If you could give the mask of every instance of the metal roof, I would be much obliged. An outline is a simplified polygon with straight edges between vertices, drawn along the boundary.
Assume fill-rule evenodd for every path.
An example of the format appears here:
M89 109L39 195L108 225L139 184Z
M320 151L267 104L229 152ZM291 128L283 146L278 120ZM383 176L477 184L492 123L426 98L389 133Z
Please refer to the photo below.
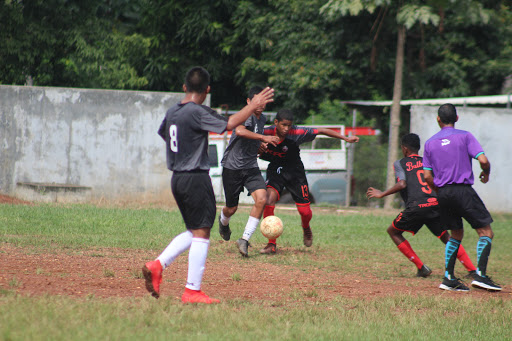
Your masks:
M471 105L494 104L506 104L509 109L512 101L512 94L509 94L504 95L484 96L462 97L443 98L431 99L417 99L401 100L400 104L403 106L408 105L441 105L446 103L450 103L456 105ZM369 106L392 106L392 100L384 101L363 101L351 100L349 101L341 101L341 103L354 105Z

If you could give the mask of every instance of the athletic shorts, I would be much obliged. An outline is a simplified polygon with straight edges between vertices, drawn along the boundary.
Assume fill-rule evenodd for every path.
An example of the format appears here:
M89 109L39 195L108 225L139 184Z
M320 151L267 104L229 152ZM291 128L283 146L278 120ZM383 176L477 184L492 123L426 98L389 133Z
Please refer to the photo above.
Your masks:
M443 224L450 230L458 230L463 228L462 217L475 229L481 228L491 224L493 220L489 212L480 198L471 185L459 184L442 186L438 191L438 198L441 210L440 211Z
M393 222L392 225L395 229L412 233L414 235L420 230L423 225L426 225L432 233L438 238L442 236L446 230L442 224L439 211L439 205L425 207L413 206L407 208L398 215Z
M222 176L223 184L227 207L233 207L238 206L240 193L242 192L244 187L248 190L249 195L259 189L265 189L265 182L259 168L252 168L248 169L234 170L223 168Z
M272 188L276 190L278 194L278 201L284 188L286 188L290 193L295 203L302 204L310 204L309 195L309 189L304 167L285 167L287 166L280 167L269 165L266 177L266 184L267 188Z
M184 221L187 229L211 228L214 223L216 215L216 202L211 180L208 171L193 171L189 172L173 172L171 180L171 189Z

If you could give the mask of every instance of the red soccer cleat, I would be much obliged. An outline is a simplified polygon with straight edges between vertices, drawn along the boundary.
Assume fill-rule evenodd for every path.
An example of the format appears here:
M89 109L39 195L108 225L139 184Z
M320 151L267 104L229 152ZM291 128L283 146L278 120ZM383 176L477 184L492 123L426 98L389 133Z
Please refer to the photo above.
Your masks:
M159 298L160 286L162 279L162 270L163 272L162 266L159 260L155 260L147 263L143 266L142 270L145 280L146 289L151 293L154 298Z
M203 303L207 304L218 303L220 302L220 300L211 298L208 296L203 292L199 290L197 291L186 288L185 291L182 296L182 302L185 303Z

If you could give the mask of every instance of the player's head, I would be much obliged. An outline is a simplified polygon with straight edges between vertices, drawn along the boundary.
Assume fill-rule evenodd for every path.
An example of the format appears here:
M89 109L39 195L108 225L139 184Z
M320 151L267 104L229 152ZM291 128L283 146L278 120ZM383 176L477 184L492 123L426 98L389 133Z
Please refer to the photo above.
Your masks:
M406 155L406 149L411 153L417 154L420 149L420 139L418 135L413 133L411 133L404 135L401 139L401 145L404 155Z
M452 125L456 122L457 122L458 118L455 106L452 104L448 103L440 106L438 110L438 120L442 123L446 125Z
M293 113L291 110L287 109L282 109L278 111L274 120L274 123L276 127L276 131L278 136L281 137L285 137L288 133L293 123L294 117Z
M248 99L251 100L252 100L253 97L258 94L262 91L263 91L263 88L259 86L254 86L250 88L248 94Z
M185 79L185 91L194 93L203 94L209 91L210 76L207 70L199 66L197 66L190 69L187 73Z
M263 88L259 86L254 86L252 87L251 87L248 93L247 104L249 104L255 95L259 94L262 90L263 92ZM260 114L261 116L262 110L259 110L255 112L254 113L258 118Z

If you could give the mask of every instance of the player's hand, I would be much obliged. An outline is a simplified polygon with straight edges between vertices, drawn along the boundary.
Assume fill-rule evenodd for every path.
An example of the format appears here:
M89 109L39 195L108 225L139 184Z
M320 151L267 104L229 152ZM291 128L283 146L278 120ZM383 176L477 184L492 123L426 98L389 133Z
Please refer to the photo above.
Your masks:
M354 143L359 142L359 137L355 136L351 136L347 138L346 141L346 142L350 143Z
M273 96L274 98L274 89L269 87L264 88L259 94L255 95L251 100L250 104L254 105L256 110L261 110L262 112L265 108L266 104L267 104L274 101Z
M487 183L489 180L489 174L486 174L483 170L480 174L480 181L483 183Z
M274 146L278 146L276 145L280 142L280 138L277 136L263 136L262 138L262 142L269 144L269 143L273 145Z
M382 191L379 190L372 187L369 187L367 191L366 195L368 199L375 198L382 198Z
M258 155L264 154L268 148L268 144L262 142L259 147L258 151Z

